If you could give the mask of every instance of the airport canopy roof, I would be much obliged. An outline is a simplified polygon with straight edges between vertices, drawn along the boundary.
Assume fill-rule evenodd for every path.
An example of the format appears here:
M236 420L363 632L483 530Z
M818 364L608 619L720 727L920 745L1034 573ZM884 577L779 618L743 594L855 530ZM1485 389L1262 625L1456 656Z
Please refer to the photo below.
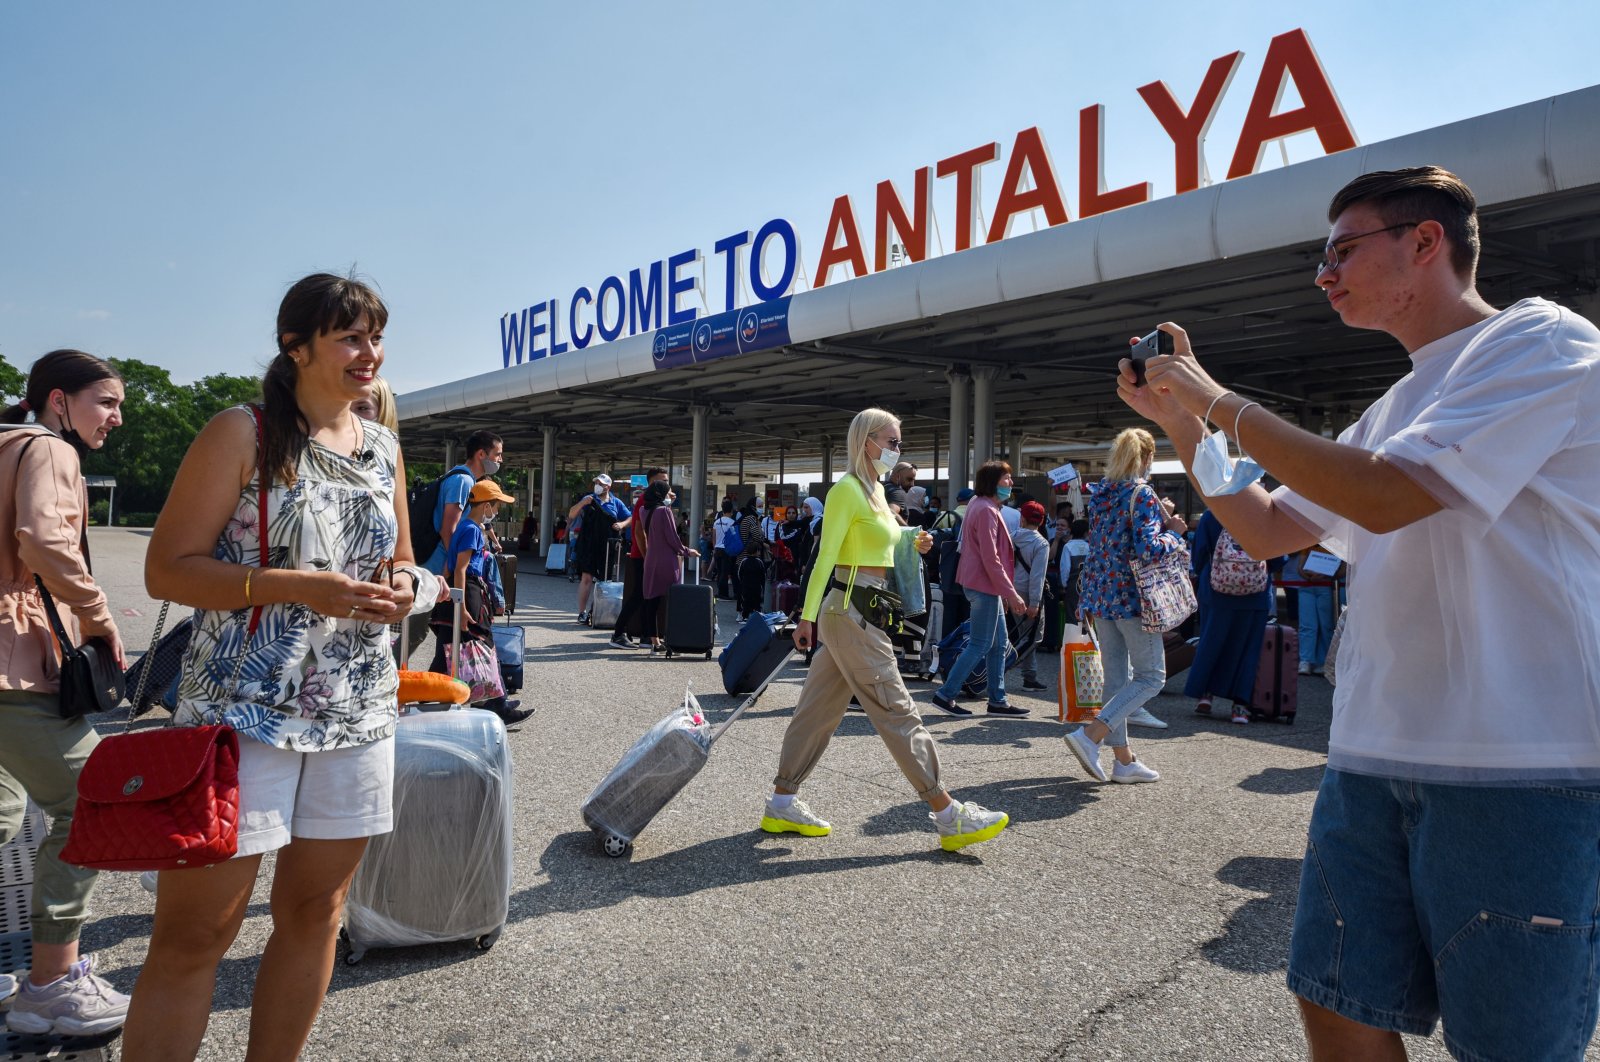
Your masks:
M935 430L948 442L949 370L995 369L995 421L1002 435L1070 446L1104 443L1115 428L1139 421L1115 396L1112 366L1129 339L1168 319L1186 326L1207 369L1234 389L1314 422L1325 410L1348 419L1409 370L1405 352L1390 336L1344 327L1312 280L1327 234L1326 204L1338 189L1360 173L1423 164L1439 164L1463 176L1479 198L1483 249L1478 288L1496 306L1535 294L1571 303L1594 296L1600 253L1600 85L797 294L790 303L788 346L657 371L651 331L406 394L398 402L408 451L442 453L444 441L487 426L504 436L514 463L536 464L544 425L557 425L562 456L689 460L692 404L711 404L711 460L719 465L741 449L751 461L816 457L824 433L841 440L850 415L866 405L882 405L903 414L909 448L925 451Z

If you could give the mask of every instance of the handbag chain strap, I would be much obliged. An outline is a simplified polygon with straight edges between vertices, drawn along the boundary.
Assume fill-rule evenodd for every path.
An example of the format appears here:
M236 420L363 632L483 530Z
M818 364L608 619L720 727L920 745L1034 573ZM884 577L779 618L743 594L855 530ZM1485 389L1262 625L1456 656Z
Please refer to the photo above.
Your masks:
M258 526L259 568L268 568L267 518L269 477L264 460L263 420L260 407L252 403L248 407L255 421L258 462L257 476L258 486ZM245 638L231 675L229 687L230 696L236 695L238 683L250 642L259 626L264 606L256 605L252 610ZM171 601L163 601L148 650L142 660L153 661L171 605ZM152 663L146 663L141 672L137 690L129 702L129 712L124 727L131 728L135 713L147 686Z

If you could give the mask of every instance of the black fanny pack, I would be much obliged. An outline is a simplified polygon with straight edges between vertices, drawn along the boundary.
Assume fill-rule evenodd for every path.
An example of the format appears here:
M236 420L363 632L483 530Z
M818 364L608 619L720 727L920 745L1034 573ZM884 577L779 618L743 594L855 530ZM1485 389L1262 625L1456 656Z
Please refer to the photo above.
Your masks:
M888 633L902 633L905 617L903 602L897 594L882 587L857 585L850 589L831 575L826 589L837 589L845 593L849 602L862 616L866 622Z

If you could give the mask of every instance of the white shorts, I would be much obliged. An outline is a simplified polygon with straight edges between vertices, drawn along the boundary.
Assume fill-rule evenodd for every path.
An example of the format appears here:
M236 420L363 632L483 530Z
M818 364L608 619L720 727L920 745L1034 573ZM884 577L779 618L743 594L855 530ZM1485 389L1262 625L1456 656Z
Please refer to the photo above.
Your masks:
M391 737L367 745L328 751L305 752L285 750L248 738L240 739L240 809L237 856L257 855L286 846L292 838L347 840L389 833L392 828L392 814L395 740Z

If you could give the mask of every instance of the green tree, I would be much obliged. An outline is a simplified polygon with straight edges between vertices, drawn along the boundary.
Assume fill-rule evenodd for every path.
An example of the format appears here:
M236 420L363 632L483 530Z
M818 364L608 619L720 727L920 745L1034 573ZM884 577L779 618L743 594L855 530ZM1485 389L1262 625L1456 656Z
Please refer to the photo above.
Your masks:
M19 369L9 364L4 357L0 354L0 399L4 399L8 404L16 402L23 396L26 385L26 374Z
M259 398L259 382L256 378L215 374L188 386L175 383L166 369L135 359L109 359L123 377L126 395L123 407L123 425L111 433L105 446L85 459L85 473L115 476L118 482L118 510L125 512L159 512L187 449L206 422L222 409Z

